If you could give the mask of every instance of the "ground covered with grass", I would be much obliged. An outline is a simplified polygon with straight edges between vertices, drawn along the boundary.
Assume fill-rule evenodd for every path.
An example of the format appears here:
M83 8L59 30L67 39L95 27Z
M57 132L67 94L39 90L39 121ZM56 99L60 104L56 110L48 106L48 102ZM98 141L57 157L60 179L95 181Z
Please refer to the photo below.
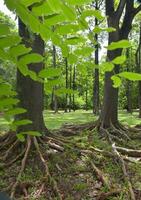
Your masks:
M112 155L113 150L111 144L104 138L100 138L97 131L93 130L92 132L84 131L76 135L64 137L60 136L60 139L66 141L64 144L64 150L60 152L56 150L51 150L47 144L44 144L41 149L49 169L51 176L54 178L61 196L62 200L127 200L131 200L130 196L128 180L129 179L130 182L135 195L135 200L141 200L141 152L139 158L131 157L124 154L123 155L125 165L128 176L128 179L124 176L122 166L117 157ZM19 184L16 190L16 198L14 199L21 200L27 199L30 200L59 200L52 186L52 182L45 177L43 173L44 168L33 150L28 160L27 166L19 181ZM74 113L66 113L60 112L58 115L51 112L45 112L45 119L46 123L50 129L55 129L59 128L64 124L77 124L95 121L96 117L89 112L78 111ZM15 180L21 165L21 161L17 161L11 167L4 167L0 166L0 190L3 191L10 192L10 188ZM137 117L137 113L127 114L124 112L120 112L120 120L126 125L134 126L140 122ZM115 144L124 148L133 149L141 149L141 144L140 139L133 139L135 140L126 141L121 144ZM3 131L7 129L6 124L3 127Z

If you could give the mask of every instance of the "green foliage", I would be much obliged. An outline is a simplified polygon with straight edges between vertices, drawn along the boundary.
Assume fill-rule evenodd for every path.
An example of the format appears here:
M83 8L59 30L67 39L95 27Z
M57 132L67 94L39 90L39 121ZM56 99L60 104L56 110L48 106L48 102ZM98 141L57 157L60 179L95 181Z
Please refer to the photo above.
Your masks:
M121 41L113 42L106 48L109 50L122 49L131 47L131 45L129 41L127 40L119 40Z

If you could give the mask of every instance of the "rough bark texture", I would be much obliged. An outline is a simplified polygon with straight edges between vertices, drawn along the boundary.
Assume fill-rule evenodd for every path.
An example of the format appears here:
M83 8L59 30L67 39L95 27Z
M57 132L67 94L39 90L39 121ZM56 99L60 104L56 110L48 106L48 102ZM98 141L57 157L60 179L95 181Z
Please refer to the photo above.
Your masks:
M106 15L108 16L107 20L108 24L108 27L113 27L117 30L115 32L109 33L108 43L115 42L123 39L127 39L130 31L132 27L132 22L134 17L141 8L134 8L134 1L128 0L120 0L119 4L116 10L115 11L114 5L114 1L112 0L105 0L106 6ZM104 97L103 108L101 114L100 120L103 127L108 128L111 126L111 123L115 125L118 123L118 89L112 87L113 84L111 79L112 75L119 72L119 66L115 66L115 67L114 71L110 72L106 72L105 76ZM107 60L110 61L114 59L116 57L121 55L122 49L117 49L119 50L109 51L107 53ZM121 24L120 25L120 20L124 9L125 7L125 14Z
M24 114L22 114L17 117L20 119L28 119L32 121L33 122L31 125L27 125L22 127L20 127L20 131L24 131L33 130L40 131L41 133L45 131L45 128L43 116L43 88L43 84L33 80L28 76L24 76L18 69L17 74L17 89L18 95L20 102L20 106L26 109L28 111ZM19 18L19 34L22 38L23 45L24 43L26 47L30 47L32 48L32 52L37 53L41 55L44 55L44 43L40 36L38 35L33 34L31 38L31 36L27 28ZM44 68L44 67L43 63L33 63L35 64L31 64L28 66L30 70L32 70L37 73ZM30 40L32 40L32 43L30 43Z
M96 115L100 114L99 113L99 106L100 108L99 103L99 69L96 68L94 71L94 75L93 88L93 113ZM99 49L98 45L99 44L95 45L95 65L98 65L99 63ZM96 17L95 20L95 26L98 26L98 21ZM98 34L95 34L95 39L98 43ZM95 5L96 3L95 8L98 9L98 1L97 2L96 0Z

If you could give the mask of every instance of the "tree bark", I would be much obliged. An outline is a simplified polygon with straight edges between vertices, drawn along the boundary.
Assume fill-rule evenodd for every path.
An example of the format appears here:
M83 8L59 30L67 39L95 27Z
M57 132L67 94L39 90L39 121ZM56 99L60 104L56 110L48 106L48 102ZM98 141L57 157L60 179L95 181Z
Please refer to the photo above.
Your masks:
M70 64L70 81L69 88L72 89L72 66ZM71 112L72 102L72 95L70 93L69 98L69 112Z
M44 88L42 83L33 80L28 76L24 76L18 69L17 72L17 89L18 95L20 102L20 106L26 109L27 111L26 113L18 115L18 119L28 119L32 121L32 124L24 126L19 127L19 131L27 131L31 130L38 131L42 134L46 130L43 117L43 111L44 107L43 103L44 97ZM37 53L43 56L45 47L44 46L44 42L39 35L33 34L32 37L28 30L28 29L20 19L19 20L19 34L22 38L22 42L26 47L30 47L32 48L32 52ZM34 71L34 72L38 73L44 68L44 64L42 63L36 63L28 65L29 69ZM32 38L32 42L31 44L31 40Z
M68 89L68 62L67 58L65 58L65 62L66 72L66 89ZM66 93L66 97L65 108L65 112L69 111L68 110L68 93Z
M131 89L132 85L130 80L129 82L127 79L126 84L126 90L127 104L127 112L132 113L132 96ZM130 69L130 64L131 66L130 60L130 56L133 56L131 55L130 55L130 51L128 48L126 52L127 62L127 70L129 73Z
M76 68L74 64L73 75L73 95L72 100L73 98L72 102L73 100L72 104L73 102L73 111L75 111L75 96L74 92L76 88Z
M140 24L140 34L138 47L136 53L136 63L137 73L141 73L141 22ZM141 81L139 81L138 86L139 97L138 98L139 112L139 118L141 118Z
M58 111L58 106L57 95L55 93L56 88L57 90L57 86L54 86L53 91L53 108L55 113L59 112ZM54 45L53 46L53 67L56 68L57 67L56 64L56 49Z
M124 39L128 39L128 36L130 31L132 27L132 22L134 17L136 13L136 9L134 7L134 1L126 0L120 0L117 10L115 11L114 5L114 1L112 0L105 0L106 6L106 14L108 17L107 19L108 27L112 27L116 29L116 31L114 32L109 33L108 42L108 44ZM113 75L119 73L119 66L115 66L114 70L111 72L106 72L105 74L104 95L103 106L100 118L101 125L105 128L109 128L111 127L111 123L116 126L118 123L118 88L114 88L113 85L111 78ZM116 49L118 50L107 51L107 60L110 61L114 59L116 57L121 55L122 51L122 49ZM125 7L125 14L121 26L119 26L120 22L120 19L122 15L124 9Z
M100 108L99 103L99 70L97 67L94 71L94 75L93 86L93 113L96 115L100 114L99 113L99 106ZM96 51L95 49L95 65L97 66L99 63L99 48L97 43L95 46ZM96 17L95 19L95 26L99 25L98 24L98 21ZM96 32L95 37L95 39L98 43L98 35ZM95 4L95 8L98 9L98 1L96 1Z

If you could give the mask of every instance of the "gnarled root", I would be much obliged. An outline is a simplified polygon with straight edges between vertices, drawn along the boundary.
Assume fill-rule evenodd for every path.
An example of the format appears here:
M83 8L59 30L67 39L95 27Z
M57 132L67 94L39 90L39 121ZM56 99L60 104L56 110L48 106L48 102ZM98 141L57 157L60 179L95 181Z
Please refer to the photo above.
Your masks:
M117 150L115 146L115 144L113 144L112 147L114 153L118 160L121 165L125 181L127 182L129 191L130 192L130 196L131 200L136 200L132 185L129 178L126 168L124 161L122 157L118 151Z
M28 157L31 146L31 139L28 135L27 142L27 149L26 149L24 157L23 157L20 171L17 177L17 179L15 183L12 188L10 197L12 198L10 199L13 199L15 194L15 192L21 178L23 172L25 168L27 159Z

